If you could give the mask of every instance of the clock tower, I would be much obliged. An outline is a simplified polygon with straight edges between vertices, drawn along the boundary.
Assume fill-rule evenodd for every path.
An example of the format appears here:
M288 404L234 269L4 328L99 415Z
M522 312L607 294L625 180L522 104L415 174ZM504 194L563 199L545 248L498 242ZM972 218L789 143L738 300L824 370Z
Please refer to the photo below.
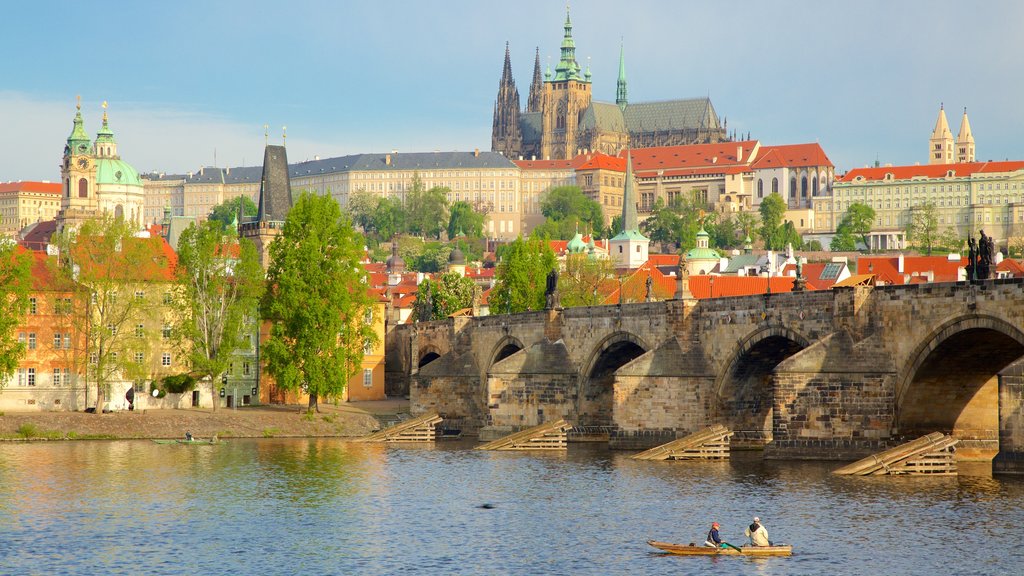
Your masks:
M96 197L96 175L97 171L93 146L84 129L80 101L76 106L76 115L73 122L73 129L67 140L64 152L62 166L62 176L63 192L61 210L57 217L57 229L62 232L66 226L76 226L88 218L95 216L98 208Z

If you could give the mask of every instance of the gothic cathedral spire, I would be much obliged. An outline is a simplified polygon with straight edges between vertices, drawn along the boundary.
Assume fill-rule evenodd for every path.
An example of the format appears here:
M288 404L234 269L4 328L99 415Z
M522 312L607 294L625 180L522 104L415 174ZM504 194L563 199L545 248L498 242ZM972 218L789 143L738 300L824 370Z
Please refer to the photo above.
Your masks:
M961 124L956 143L957 153L957 162L962 163L975 162L975 143L965 107Z
M952 134L949 128L944 110L944 106L940 104L940 110L933 133L930 139L929 164L949 164L954 162L953 147L954 143Z
M534 71L532 81L530 85L529 97L526 112L542 112L542 106L543 89L541 67L539 53L539 46L536 50Z
M506 43L503 71L494 108L492 131L492 151L499 152L509 158L516 158L520 154L522 141L519 123L520 108L519 97L511 71L509 45Z
M621 109L628 104L627 93L627 88L624 58L624 48L620 43L620 56L618 78L617 82L616 103Z

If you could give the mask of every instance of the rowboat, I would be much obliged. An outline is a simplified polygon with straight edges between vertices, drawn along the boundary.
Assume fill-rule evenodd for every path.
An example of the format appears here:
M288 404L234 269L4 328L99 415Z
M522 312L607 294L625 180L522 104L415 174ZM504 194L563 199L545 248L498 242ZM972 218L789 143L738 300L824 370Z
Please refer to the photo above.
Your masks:
M224 440L196 439L191 440L177 439L154 439L153 441L158 444L174 444L197 445L212 445L224 443Z
M723 548L716 548L708 546L685 545L647 540L648 544L665 552L678 555L723 555L766 556L790 556L792 552L792 545L761 546L747 546L736 548L729 547Z

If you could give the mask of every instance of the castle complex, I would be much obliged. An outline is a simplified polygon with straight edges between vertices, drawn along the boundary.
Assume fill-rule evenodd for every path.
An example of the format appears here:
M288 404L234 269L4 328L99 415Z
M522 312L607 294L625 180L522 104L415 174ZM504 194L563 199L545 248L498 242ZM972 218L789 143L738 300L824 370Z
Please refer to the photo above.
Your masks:
M512 74L509 48L506 44L504 65L494 109L492 132L492 151L499 152L511 159L523 158L549 160L571 159L583 152L600 152L617 156L628 144L636 148L722 142L729 139L708 97L630 104L628 100L624 56L621 50L615 103L593 101L590 69L583 71L576 60L571 20L567 11L559 62L553 74L548 68L542 81L538 48L526 110L520 111L519 96Z

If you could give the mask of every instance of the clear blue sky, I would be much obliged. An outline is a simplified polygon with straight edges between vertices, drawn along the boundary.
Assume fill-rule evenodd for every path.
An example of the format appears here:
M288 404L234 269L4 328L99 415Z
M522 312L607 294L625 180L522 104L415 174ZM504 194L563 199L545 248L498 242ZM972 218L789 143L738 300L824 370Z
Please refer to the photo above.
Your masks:
M6 54L0 63L0 180L59 179L59 161L74 113L75 96L81 94L87 130L93 136L100 125L101 101L109 101L110 120L123 158L141 171L187 172L215 162L220 166L255 165L262 159L264 124L270 124L270 142L279 144L285 124L290 161L361 152L489 149L492 114L506 41L511 43L513 71L525 105L536 46L544 63L557 63L566 3L559 1L261 1L75 2L36 0L4 5ZM1024 159L1024 34L1024 2L1015 0L969 3L946 1L644 1L576 0L571 6L578 60L592 68L595 98L614 101L620 37L625 45L630 101L659 100L708 95L730 127L772 145L819 141L840 172L876 161L904 164L927 161L926 145L942 101L955 134L963 107L967 106L980 159Z

